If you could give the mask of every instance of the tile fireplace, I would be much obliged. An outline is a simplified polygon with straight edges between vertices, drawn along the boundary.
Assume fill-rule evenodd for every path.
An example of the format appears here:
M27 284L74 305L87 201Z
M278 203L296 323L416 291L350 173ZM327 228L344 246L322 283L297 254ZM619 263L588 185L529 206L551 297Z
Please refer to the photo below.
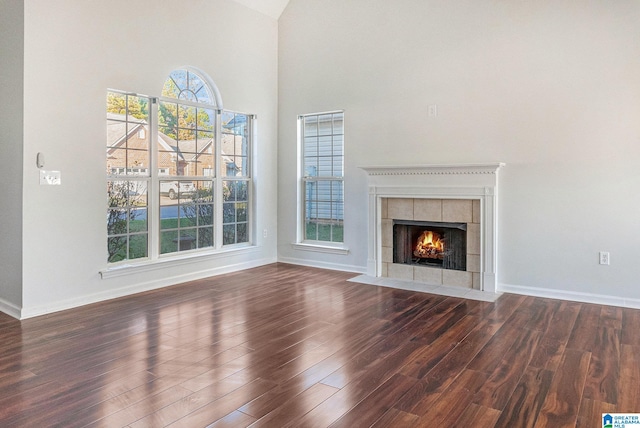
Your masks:
M405 166L383 167L363 167L369 178L369 210L368 275L422 282L427 284L463 287L492 292L496 292L497 274L497 220L498 170L505 164L494 164Z

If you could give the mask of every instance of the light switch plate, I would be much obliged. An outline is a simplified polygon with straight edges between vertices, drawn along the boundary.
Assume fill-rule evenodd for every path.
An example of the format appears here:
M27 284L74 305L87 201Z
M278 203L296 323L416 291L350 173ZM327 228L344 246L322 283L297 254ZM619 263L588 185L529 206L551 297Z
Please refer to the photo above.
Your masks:
M40 170L40 185L61 185L61 171L48 171Z

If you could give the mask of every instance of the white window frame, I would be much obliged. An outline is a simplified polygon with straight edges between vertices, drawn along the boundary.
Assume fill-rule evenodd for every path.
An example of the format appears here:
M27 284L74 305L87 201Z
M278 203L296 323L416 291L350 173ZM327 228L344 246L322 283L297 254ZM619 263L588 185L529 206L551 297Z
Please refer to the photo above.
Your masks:
M103 278L119 275L122 267L141 266L174 260L189 259L205 255L239 250L254 246L255 238L253 225L255 218L253 211L253 156L255 137L256 116L251 114L223 110L219 93L215 85L209 88L217 105L201 104L181 99L160 97L156 98L120 90L108 89L107 93L111 92L146 98L149 102L148 121L149 131L147 135L149 143L150 165L144 165L144 169L147 175L147 231L148 237L147 258L127 259L116 262L107 262L107 268L100 272ZM215 175L211 177L166 175L157 166L159 153L158 122L159 101L189 105L195 105L200 108L206 108L215 112L215 146L214 151ZM211 181L214 191L213 207L214 211L213 227L214 233L214 246L160 254L160 181L173 181L185 180L200 181ZM246 144L247 158L246 167L242 176L232 177L223 177L221 173L222 145L222 129L221 116L226 113L246 116L247 120ZM222 184L224 180L232 180L246 182L247 190L246 213L246 242L223 244L223 199ZM122 176L116 171L110 171L106 177L111 180ZM196 70L195 73L208 85L213 84L208 78ZM122 174L128 171L123 168L116 169ZM235 238L238 238L237 224ZM127 176L135 178L136 174ZM195 71L186 69L192 73Z
M349 250L345 244L344 207L345 166L344 161L344 110L329 111L316 113L311 113L298 116L297 136L298 146L298 169L297 235L296 242L291 245L296 249L301 250L344 255L348 254ZM305 136L304 129L305 120L312 117L318 118L322 116L342 114L342 150L340 154L342 158L342 170L340 174L336 174L312 177L308 175L305 170L305 161L304 140ZM306 191L306 186L310 183L318 182L323 181L340 182L342 186L341 199L339 202L342 204L342 222L343 234L342 241L311 240L306 238L306 214L307 210ZM329 136L333 137L337 135L332 128L332 132ZM332 166L333 164L333 157L336 153L332 153ZM332 197L331 204L335 202Z

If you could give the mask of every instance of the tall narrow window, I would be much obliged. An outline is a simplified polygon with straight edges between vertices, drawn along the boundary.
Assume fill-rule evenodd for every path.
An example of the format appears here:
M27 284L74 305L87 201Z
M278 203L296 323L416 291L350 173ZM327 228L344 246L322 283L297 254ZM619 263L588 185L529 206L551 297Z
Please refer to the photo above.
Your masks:
M149 103L148 98L135 95L109 91L107 95L107 145L106 152L108 208L107 213L108 261L115 262L127 259L136 259L148 256L148 200L150 152L148 135Z
M160 250L161 254L214 246L214 216L216 132L216 121L217 113L210 90L198 75L185 70L175 70L166 81L162 93L163 99L159 102L158 117L158 166L162 171L159 181L160 209Z
M182 68L171 73L164 84L161 97L156 99L110 90L107 96L107 166L109 207L107 220L109 257L110 263L131 259L147 258L154 259L166 254L205 249L221 249L225 246L250 243L250 210L251 188L250 159L252 128L255 116L222 110L221 99L216 87L197 73Z
M304 222L303 227L303 240L336 243L343 243L344 177L344 115L342 111L317 114L312 114L300 116L300 133L302 140L302 184L304 193L302 210Z
M249 158L249 137L251 133L250 126L251 121L249 115L233 113L224 111L222 115L222 162L223 180L222 184L223 198L223 244L228 245L238 243L248 242L249 238L248 221L250 179Z

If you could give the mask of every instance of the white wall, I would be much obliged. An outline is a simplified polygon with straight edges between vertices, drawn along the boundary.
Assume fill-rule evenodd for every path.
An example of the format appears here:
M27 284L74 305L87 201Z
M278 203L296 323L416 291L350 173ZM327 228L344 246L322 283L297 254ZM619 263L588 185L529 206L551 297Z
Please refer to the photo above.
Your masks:
M0 157L3 161L2 171L3 181L0 208L0 277L0 310L17 316L22 303L22 181L23 161L23 57L22 53L24 41L24 6L21 0L0 0L0 81L3 87L0 105Z
M277 21L229 0L191 0L184 2L161 0L25 0L24 153L24 286L23 316L29 316L230 270L274 261L276 256L275 236L276 226L277 46ZM189 265L107 279L100 279L99 271L106 267L105 190L105 104L107 87L158 96L169 72L184 65L196 66L212 77L221 92L225 108L258 115L256 184L257 206L257 248L221 257L210 257ZM62 171L62 186L40 186L34 160L37 152L45 153L45 169ZM270 238L262 239L262 229L271 231Z
M503 2L487 0L445 1L407 0L292 0L279 21L279 222L278 250L280 259L310 264L339 266L361 272L366 265L367 216L366 176L357 166L495 162L507 162L500 175L499 242L499 281L503 289L539 294L610 295L618 299L640 299L640 263L636 262L640 249L640 173L640 2L633 0L558 0ZM324 255L294 250L295 230L296 153L296 114L345 109L346 178L345 241L351 252L348 256ZM598 266L598 251L610 251L611 266ZM427 106L437 104L438 117L428 118Z

